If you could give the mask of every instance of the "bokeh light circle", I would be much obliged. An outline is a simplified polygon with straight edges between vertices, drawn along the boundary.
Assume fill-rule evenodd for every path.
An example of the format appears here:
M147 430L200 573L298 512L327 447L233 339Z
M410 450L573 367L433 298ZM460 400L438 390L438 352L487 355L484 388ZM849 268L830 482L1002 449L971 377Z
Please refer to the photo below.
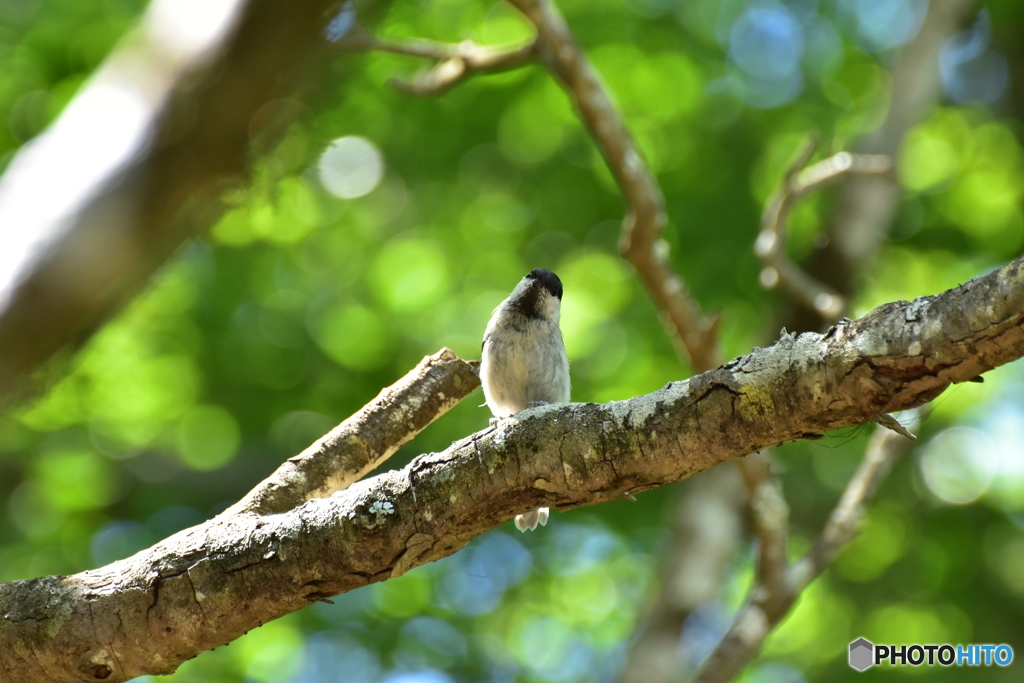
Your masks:
M939 498L949 503L962 504L973 502L985 493L992 484L999 467L999 458L994 445L987 435L979 429L964 427L954 427L941 432L927 444L920 462L921 469L926 485Z
M348 136L334 140L321 155L317 165L320 180L324 188L332 194L345 199L351 199L367 195L375 189L381 181L384 173L384 161L381 152L370 140L359 136Z

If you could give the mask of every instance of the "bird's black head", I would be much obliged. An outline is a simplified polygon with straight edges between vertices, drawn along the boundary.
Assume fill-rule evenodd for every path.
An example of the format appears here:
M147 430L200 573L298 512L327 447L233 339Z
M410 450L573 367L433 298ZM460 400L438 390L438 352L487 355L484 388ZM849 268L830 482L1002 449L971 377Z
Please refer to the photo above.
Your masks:
M549 270L541 268L535 268L525 277L533 281L542 286L553 296L560 300L562 299L563 291L562 283L556 274Z

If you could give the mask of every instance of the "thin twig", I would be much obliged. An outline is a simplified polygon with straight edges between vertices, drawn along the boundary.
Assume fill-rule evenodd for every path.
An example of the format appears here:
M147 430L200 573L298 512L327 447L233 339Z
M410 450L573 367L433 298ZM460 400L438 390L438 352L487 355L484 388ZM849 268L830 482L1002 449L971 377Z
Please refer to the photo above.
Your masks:
M720 362L717 339L717 316L704 316L681 278L674 272L669 259L669 245L660 237L666 222L663 196L656 180L612 101L606 93L564 19L549 0L509 0L536 26L540 56L551 72L567 91L615 178L627 205L627 213L624 217L620 249L624 257L634 266L657 306L664 313L671 339L681 344L695 372L703 372L717 366Z
M399 42L382 40L365 33L356 33L345 41L345 48L355 51L381 51L435 60L437 64L432 68L419 74L411 81L390 78L389 84L399 91L418 96L435 96L443 93L473 75L506 71L520 67L536 59L536 40L517 45L499 47L481 46L470 40L454 44L419 39Z
M761 230L755 242L754 251L764 264L760 279L762 285L769 289L780 287L801 304L817 312L824 322L833 323L840 319L846 310L848 302L840 293L809 275L788 257L786 251L787 223L789 214L800 200L811 194L851 176L888 176L892 170L892 159L885 155L858 155L843 151L804 169L816 146L812 142L805 149L787 173L782 187L768 204L762 216Z

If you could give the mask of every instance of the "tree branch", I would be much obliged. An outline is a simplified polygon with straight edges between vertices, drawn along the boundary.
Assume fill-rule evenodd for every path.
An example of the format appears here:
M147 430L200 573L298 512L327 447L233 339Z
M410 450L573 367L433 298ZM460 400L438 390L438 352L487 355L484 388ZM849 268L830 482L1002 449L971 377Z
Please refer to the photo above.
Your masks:
M75 575L0 584L0 669L11 682L123 680L142 674L167 673L198 652L229 642L255 626L337 593L402 574L413 567L452 554L476 536L526 510L545 505L563 510L607 501L676 481L729 459L822 431L863 423L878 414L922 405L950 386L1024 355L1024 258L937 296L883 305L862 318L820 334L785 335L769 349L758 349L717 369L633 399L602 404L553 405L530 410L452 445L445 452L421 456L404 468L360 482L328 498L313 499L288 512L266 516L247 514L223 516L178 534L123 561ZM36 662L53 663L43 672Z
M691 613L717 596L744 531L744 491L738 468L725 466L701 472L687 482L685 489L678 490L669 506L672 536L667 553L667 562L661 573L660 593L652 600L641 633L630 649L627 662L620 674L622 683L651 683L686 680L685 672L697 669L695 665L680 661L680 636L683 624ZM747 461L749 456L733 462Z
M285 512L312 498L322 498L347 488L384 462L404 444L480 386L478 371L479 362L459 359L450 349L445 348L432 356L428 356L402 379L384 390L371 402L302 452L286 461L281 467L223 514L228 515L250 512L263 515Z
M841 152L803 169L816 146L811 142L786 174L782 187L767 205L762 216L761 231L756 240L754 250L765 266L760 275L761 284L769 290L779 286L801 305L816 312L825 323L835 323L847 309L847 301L839 292L804 272L786 253L787 222L789 214L800 200L811 194L851 176L890 176L893 166L891 158L885 155L855 155L848 152Z
M536 59L536 41L530 41L521 45L497 47L482 46L469 39L455 45L420 39L405 42L385 41L365 33L360 33L345 41L345 48L362 51L375 50L436 60L437 64L431 69L421 73L409 82L391 78L388 83L399 91L418 96L433 96L441 94L470 77L479 74L496 73L520 67Z
M757 542L758 557L756 583L766 596L780 596L789 594L786 578L788 563L786 548L788 533L789 508L778 480L772 476L770 459L762 457L739 469L747 491L747 498Z

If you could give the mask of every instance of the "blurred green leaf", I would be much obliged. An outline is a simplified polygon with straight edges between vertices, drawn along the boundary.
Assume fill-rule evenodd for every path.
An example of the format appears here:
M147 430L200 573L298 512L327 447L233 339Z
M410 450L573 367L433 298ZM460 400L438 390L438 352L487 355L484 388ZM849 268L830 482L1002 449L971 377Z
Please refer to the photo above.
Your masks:
M235 455L238 449L240 440L240 430L237 422L229 412L219 406L197 405L184 415L178 425L177 442L179 452L184 462L191 468L204 471L219 469L228 463Z

